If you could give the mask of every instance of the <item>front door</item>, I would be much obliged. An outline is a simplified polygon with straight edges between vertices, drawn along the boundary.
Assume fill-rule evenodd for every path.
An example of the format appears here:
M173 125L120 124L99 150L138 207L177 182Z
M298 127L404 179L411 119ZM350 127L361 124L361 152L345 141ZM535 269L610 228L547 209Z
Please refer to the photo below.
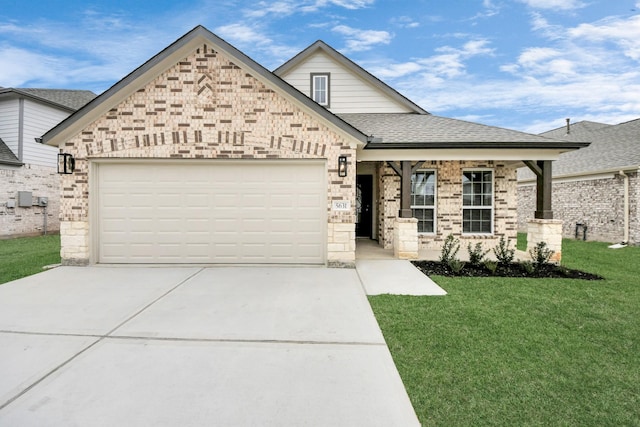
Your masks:
M373 191L373 175L356 175L356 236L372 238L372 213Z

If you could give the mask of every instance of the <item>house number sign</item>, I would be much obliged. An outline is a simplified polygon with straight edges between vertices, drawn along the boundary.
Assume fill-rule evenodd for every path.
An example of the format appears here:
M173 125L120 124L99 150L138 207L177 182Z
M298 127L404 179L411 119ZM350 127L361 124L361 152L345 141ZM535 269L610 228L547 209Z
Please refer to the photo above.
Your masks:
M333 201L332 204L332 210L335 211L350 211L351 207L351 205L350 201L346 200L341 200L337 201Z

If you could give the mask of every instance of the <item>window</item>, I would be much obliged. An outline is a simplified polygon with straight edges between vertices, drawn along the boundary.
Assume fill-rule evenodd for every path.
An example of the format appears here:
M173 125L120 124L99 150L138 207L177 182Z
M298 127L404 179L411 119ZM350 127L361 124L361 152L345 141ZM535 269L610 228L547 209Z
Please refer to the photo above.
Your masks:
M493 232L493 172L488 170L463 171L463 233L490 234Z
M411 206L413 217L418 219L418 233L434 233L435 229L435 217L436 181L435 171L418 171L412 175L411 182Z
M324 73L322 74L311 74L311 91L312 99L319 104L324 106L329 107L329 93L330 73Z

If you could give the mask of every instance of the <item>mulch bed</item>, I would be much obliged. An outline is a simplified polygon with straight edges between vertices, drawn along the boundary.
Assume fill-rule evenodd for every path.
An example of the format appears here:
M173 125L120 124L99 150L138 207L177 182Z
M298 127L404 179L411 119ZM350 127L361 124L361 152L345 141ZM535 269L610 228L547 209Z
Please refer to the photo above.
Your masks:
M589 280L602 280L603 278L597 275L567 268L553 264L545 264L535 269L532 273L528 272L522 264L518 263L511 263L506 265L500 264L493 273L483 265L475 266L465 262L464 268L455 274L449 266L438 261L413 261L412 263L422 272L426 275L437 275L451 277L502 277L525 278L563 278Z

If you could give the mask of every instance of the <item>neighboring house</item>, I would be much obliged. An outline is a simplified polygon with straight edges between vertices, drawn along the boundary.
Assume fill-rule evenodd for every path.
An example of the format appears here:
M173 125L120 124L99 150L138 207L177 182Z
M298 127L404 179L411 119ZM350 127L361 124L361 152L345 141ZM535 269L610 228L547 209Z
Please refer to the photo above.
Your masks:
M570 141L591 141L590 147L564 154L554 163L553 174L553 207L557 217L564 221L563 233L564 237L575 237L577 228L578 237L609 242L627 242L633 244L640 244L640 180L638 173L640 166L640 119L616 125L610 125L585 121L543 133L540 135ZM535 201L535 187L532 174L526 168L518 171L518 209L520 230L526 228L525 219L531 214Z
M42 137L75 160L75 172L62 176L61 234L63 263L264 263L354 266L357 236L372 237L403 258L416 258L419 248L438 248L450 232L461 238L463 244L481 242L492 247L502 236L514 242L517 230L516 169L524 159L539 173L547 189L549 164L562 153L584 145L431 115L322 42L317 42L272 73L200 25L159 53ZM543 234L557 226L546 202L539 204L533 223Z
M57 171L57 149L36 141L41 135L67 117L95 96L92 92L72 90L28 89L0 88L0 237L42 234L42 233L59 231L59 199L60 195L59 178Z

